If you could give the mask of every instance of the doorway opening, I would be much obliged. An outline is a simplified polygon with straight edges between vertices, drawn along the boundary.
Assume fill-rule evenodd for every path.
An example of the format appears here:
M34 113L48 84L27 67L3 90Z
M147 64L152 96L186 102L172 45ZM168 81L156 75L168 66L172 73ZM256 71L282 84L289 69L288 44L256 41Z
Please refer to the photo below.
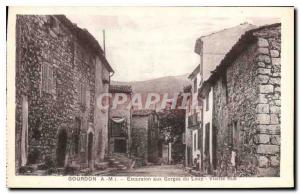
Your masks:
M67 144L67 133L65 129L63 129L59 131L58 137L58 141L56 154L57 162L57 166L62 167L65 165L66 150Z
M119 153L126 153L127 149L126 150L127 145L126 144L126 140L124 139L115 139L114 142L114 152Z
M80 118L76 117L75 119L75 123L74 138L74 148L75 154L78 154L79 152L79 142L80 136L81 122Z
M88 135L88 162L90 167L92 160L92 156L93 142L93 134L91 131Z

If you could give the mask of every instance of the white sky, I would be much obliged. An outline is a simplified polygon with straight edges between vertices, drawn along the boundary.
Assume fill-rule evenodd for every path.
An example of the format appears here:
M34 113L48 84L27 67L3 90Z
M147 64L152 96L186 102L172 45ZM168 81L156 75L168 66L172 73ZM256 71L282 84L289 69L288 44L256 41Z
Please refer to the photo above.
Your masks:
M102 30L105 29L106 33L106 51L108 60L115 71L115 73L112 79L116 81L138 81L151 79L165 76L180 75L191 72L199 62L199 56L194 51L194 47L196 39L203 35L247 22L257 25L269 24L280 21L274 18L237 17L204 17L195 13L177 11L176 14L166 11L157 13L149 9L141 9L132 13L132 10L111 13L99 13L99 15L91 15L87 16L81 15L67 15L68 18L82 28L86 28L99 42L102 47ZM191 12L196 11L191 8Z

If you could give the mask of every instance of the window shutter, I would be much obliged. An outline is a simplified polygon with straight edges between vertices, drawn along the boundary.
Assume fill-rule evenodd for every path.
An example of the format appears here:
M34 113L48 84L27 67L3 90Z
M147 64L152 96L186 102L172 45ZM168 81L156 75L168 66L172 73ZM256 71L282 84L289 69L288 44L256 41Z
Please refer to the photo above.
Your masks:
M78 81L76 81L75 84L76 89L78 98L79 103L80 101L80 82Z
M85 94L84 89L84 84L81 84L81 101L80 101L83 106L84 104L84 92Z
M52 69L50 65L48 65L49 78L48 79L48 93L51 94L52 92L52 84L53 76Z
M41 90L44 91L45 79L44 81L45 72L45 68L43 63L41 66Z
M42 69L42 89L45 93L47 90L47 66L48 65L44 64L42 66L43 71Z
M48 66L49 65L45 64L45 90L46 94L48 91L48 78L49 80L48 75L49 75L48 70Z
M86 107L89 108L90 106L89 107L90 103L90 92L88 87L86 90Z
M52 94L56 94L56 80L54 74L54 68L52 68Z

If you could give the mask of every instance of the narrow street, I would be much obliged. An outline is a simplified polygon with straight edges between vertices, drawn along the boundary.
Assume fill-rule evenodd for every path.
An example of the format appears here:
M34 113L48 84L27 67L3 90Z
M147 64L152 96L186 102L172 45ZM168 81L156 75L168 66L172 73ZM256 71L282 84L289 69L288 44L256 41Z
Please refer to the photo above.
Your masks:
M154 165L152 166L147 166L133 169L121 171L113 171L106 174L104 175L107 176L154 176L171 177L169 176L176 177L182 177L193 176L191 175L178 166L174 165Z

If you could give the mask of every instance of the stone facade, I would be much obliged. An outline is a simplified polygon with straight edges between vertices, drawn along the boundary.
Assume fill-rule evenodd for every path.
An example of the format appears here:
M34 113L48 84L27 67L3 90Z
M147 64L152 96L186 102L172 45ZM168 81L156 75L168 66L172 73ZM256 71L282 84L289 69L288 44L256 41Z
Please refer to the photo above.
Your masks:
M132 123L132 139L131 150L132 156L139 160L139 159L143 160L144 165L148 162L154 162L154 163L158 162L159 152L158 148L159 146L159 121L158 116L155 111L151 110L136 110L133 112Z
M220 66L211 77L210 84L213 89L213 124L212 128L215 139L213 138L216 165L214 171L217 176L280 176L280 97L281 95L280 80L281 61L280 63L281 43L281 37L280 24L277 24L258 28L247 32L233 48L223 61Z
M40 16L27 15L17 17L16 34L17 39L16 54L16 141L16 167L34 163L42 163L46 160L51 160L59 166L66 166L75 161L80 164L91 165L96 157L94 153L97 147L98 141L98 137L99 131L96 135L94 130L99 130L99 123L95 123L95 102L97 97L101 92L105 92L105 87L99 85L97 81L104 75L95 73L96 68L102 67L107 75L112 69L103 57L101 48L94 38L87 32L77 27L73 24L63 15L51 16L50 15ZM26 162L21 158L25 151L25 158ZM24 111L24 104L27 104L27 111ZM90 138L88 138L88 133L91 133ZM23 131L26 129L27 134Z

